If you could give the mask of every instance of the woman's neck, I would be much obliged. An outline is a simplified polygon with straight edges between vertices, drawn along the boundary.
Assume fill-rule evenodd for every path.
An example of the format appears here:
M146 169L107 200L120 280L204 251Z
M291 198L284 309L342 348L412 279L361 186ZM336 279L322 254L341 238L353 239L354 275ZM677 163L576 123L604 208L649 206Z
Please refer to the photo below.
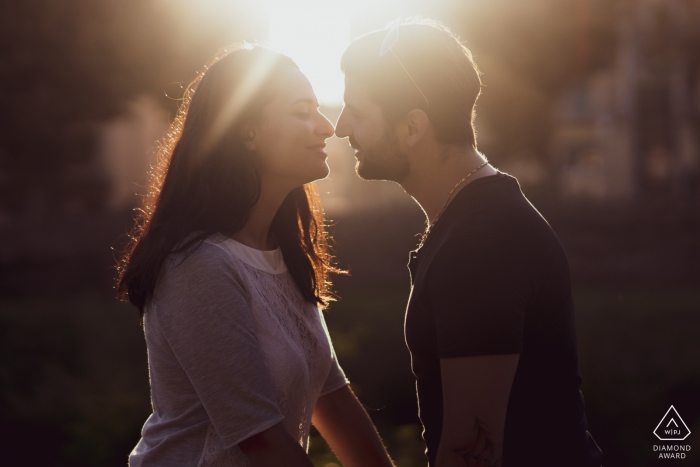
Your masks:
M270 231L272 222L279 208L289 192L288 190L275 189L275 182L262 180L260 197L257 202L251 209L248 221L242 229L230 236L234 240L252 248L260 250L275 250L278 246Z
M271 219L268 223L264 219L265 216L256 216L252 210L248 223L240 230L229 237L240 243L255 249L265 251L277 249L277 245L273 237L270 233Z

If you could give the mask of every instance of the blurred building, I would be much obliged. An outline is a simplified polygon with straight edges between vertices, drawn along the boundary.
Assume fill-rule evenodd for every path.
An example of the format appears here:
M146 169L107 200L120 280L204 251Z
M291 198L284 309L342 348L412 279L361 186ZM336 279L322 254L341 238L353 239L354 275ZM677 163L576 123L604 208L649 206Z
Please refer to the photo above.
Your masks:
M155 162L157 150L157 141L163 138L168 128L168 116L152 96L143 95L128 104L124 113L116 118L102 125L100 132L100 146L98 154L98 162L108 175L108 186L107 205L115 210L136 205L141 201L136 195L145 195L147 191L148 175L150 168Z
M556 182L563 193L570 196L604 199L628 199L644 197L697 199L700 173L700 55L698 27L700 16L694 4L680 0L642 0L627 4L618 23L617 50L613 66L588 76L583 83L570 88L558 101L553 114L552 159Z
M139 204L140 199L137 194L145 194L149 167L152 161L157 140L163 137L168 125L166 114L152 97L142 96L127 104L122 115L93 127L97 139L96 154L87 163L68 166L55 174L57 190L36 191L27 209L19 213L4 213L0 206L0 296L78 290L91 285L109 291L113 275L114 254L108 246L118 246L117 235L125 233L131 224L132 215L129 209Z

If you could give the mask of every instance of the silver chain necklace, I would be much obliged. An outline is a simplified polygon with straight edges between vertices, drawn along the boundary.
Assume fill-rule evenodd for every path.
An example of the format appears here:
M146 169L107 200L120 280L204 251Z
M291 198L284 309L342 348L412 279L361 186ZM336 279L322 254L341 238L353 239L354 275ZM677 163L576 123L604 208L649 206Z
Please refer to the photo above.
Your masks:
M419 248L423 245L428 235L445 210L454 193L460 185L466 181L469 177L489 163L486 161L480 165L468 174L457 183L451 191L441 209L434 219L430 224L424 234L421 240Z

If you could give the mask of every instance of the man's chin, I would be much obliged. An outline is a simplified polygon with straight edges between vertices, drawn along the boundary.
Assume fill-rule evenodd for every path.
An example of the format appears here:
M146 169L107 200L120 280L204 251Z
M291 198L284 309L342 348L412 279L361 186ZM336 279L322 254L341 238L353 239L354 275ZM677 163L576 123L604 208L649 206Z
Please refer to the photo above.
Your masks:
M358 177L364 180L382 180L382 178L378 177L375 170L370 166L361 160L358 160L355 167Z
M394 176L386 170L371 164L367 164L366 160L359 159L356 164L356 172L359 178L368 181L391 181L399 183L402 181L397 179L398 177Z

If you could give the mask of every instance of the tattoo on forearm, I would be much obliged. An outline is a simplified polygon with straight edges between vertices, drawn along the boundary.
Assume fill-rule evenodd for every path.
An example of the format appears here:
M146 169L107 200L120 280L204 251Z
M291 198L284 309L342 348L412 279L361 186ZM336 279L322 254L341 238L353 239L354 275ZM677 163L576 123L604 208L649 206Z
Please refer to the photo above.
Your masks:
M465 461L466 467L501 467L502 463L502 443L498 443L494 442L494 434L488 432L477 422L478 436L477 441L469 451L463 451L459 452Z
M500 456L491 455L491 453L487 454L485 458L483 455L475 456L470 453L461 455L465 459L466 467L499 467L502 465Z

